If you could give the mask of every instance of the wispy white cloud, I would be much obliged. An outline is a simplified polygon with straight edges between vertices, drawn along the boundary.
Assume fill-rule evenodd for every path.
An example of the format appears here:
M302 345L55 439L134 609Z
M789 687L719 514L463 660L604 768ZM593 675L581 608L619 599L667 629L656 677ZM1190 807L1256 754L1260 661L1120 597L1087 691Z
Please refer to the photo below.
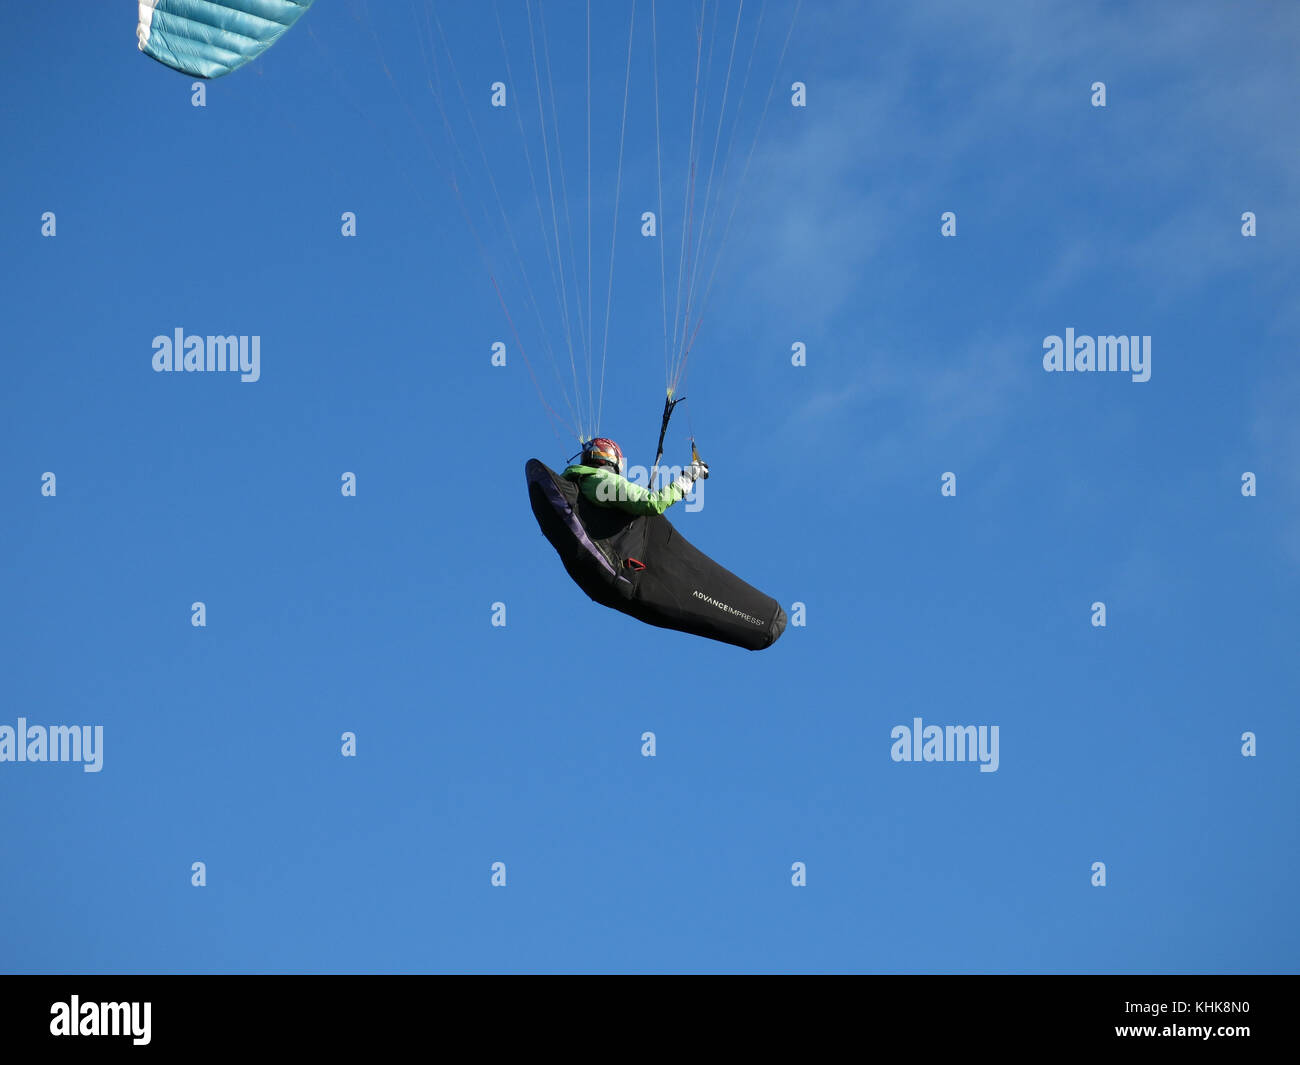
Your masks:
M860 355L793 409L793 423L853 425L882 462L914 451L919 442L960 438L994 441L1026 385L1025 368L1041 337L1040 316L1075 290L1142 292L1152 310L1169 313L1206 298L1216 283L1247 268L1262 275L1281 268L1300 239L1300 216L1287 201L1300 179L1300 112L1285 105L1295 97L1300 8L1189 3L1119 7L1104 9L1023 1L990 5L943 3L867 9L861 4L805 5L789 75L809 83L809 108L776 115L746 196L760 220L736 253L744 286L770 320L812 321ZM968 317L954 316L950 343L935 342L935 318L952 312L942 295L927 309L941 209L958 209L963 241L978 220L985 236L1005 229L1019 258L985 267L1008 270L1003 299L991 302L977 340ZM1256 209L1272 232L1246 255L1238 215ZM1093 80L1107 82L1110 105L1102 112L1087 104ZM817 48L827 40L854 41L852 50ZM1278 323L1286 321L1292 301L1278 298ZM916 232L912 253L901 253L909 229ZM888 408L889 419L873 420L870 411Z
M947 449L966 463L977 463L1006 443L1002 436L1009 414L1022 402L1032 377L1025 372L1027 361L1032 366L1034 351L1026 352L1018 336L980 336L964 340L943 351L874 350L849 380L822 387L792 409L788 419L792 432L799 434L815 429L830 431L838 421L848 418L862 440L857 451L864 477L890 477L890 471L911 464L920 452Z
M1275 474L1273 484L1265 474L1258 489L1282 517L1279 532L1281 549L1292 564L1300 568L1300 370L1288 366L1282 373L1274 375L1257 389L1249 435L1259 450L1260 464Z
M1300 219L1284 207L1300 172L1300 112L1284 105L1295 93L1294 53L1300 41L1300 19L1282 9L1225 8L1222 4L1179 4L1177 19L1157 5L1098 10L1012 1L998 5L924 4L883 12L848 3L818 10L804 18L789 74L809 82L809 108L796 116L777 116L747 194L762 220L743 259L766 254L774 298L794 270L811 279L819 311L853 304L856 282L876 260L880 237L921 209L930 225L959 196L989 209L1030 211L1037 202L1074 210L1058 218L1058 259L1042 276L1049 286L1101 259L1157 280L1172 292L1198 288L1226 266L1200 243L1203 234L1233 234L1241 209L1256 209L1296 237ZM829 38L861 41L854 64L828 65L814 45ZM1073 216L1088 210L1095 227L1096 203L1114 204L1112 228L1102 234L1072 232ZM1107 81L1110 105L1104 112L1087 106L1092 81ZM908 271L906 262L880 264L892 274Z

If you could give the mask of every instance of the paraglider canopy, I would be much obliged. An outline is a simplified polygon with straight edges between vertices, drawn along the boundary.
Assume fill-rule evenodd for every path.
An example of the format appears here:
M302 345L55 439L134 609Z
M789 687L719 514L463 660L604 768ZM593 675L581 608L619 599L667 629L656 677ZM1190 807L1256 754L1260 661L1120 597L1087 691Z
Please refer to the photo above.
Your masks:
M138 42L141 51L164 64L189 75L204 78L217 78L238 69L265 51L311 6L313 0L139 0Z

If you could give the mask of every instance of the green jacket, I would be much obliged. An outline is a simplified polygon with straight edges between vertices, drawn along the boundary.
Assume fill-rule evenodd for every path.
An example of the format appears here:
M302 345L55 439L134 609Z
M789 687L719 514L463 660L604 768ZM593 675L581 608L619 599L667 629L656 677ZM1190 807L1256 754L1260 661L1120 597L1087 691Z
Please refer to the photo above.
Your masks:
M582 494L590 501L600 506L613 507L638 515L662 515L667 508L684 497L683 491L675 482L655 492L635 484L606 468L594 468L575 463L564 470L563 477L577 483Z

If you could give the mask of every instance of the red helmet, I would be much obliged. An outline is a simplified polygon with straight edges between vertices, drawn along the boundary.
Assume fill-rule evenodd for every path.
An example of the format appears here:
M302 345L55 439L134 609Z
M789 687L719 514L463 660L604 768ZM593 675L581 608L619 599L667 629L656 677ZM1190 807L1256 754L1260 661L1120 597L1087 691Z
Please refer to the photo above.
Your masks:
M609 467L622 477L626 474L626 462L623 452L617 443L607 438L593 438L583 447L582 458L583 464L593 467Z

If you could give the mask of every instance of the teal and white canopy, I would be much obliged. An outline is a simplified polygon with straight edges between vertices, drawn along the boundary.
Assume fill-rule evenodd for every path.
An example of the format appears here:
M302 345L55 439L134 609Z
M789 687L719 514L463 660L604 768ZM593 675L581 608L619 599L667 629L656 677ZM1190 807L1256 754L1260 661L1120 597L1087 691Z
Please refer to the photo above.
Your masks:
M139 0L139 21L137 32L140 50L162 63L186 74L203 78L217 78L239 68L264 52L310 7L313 0Z

